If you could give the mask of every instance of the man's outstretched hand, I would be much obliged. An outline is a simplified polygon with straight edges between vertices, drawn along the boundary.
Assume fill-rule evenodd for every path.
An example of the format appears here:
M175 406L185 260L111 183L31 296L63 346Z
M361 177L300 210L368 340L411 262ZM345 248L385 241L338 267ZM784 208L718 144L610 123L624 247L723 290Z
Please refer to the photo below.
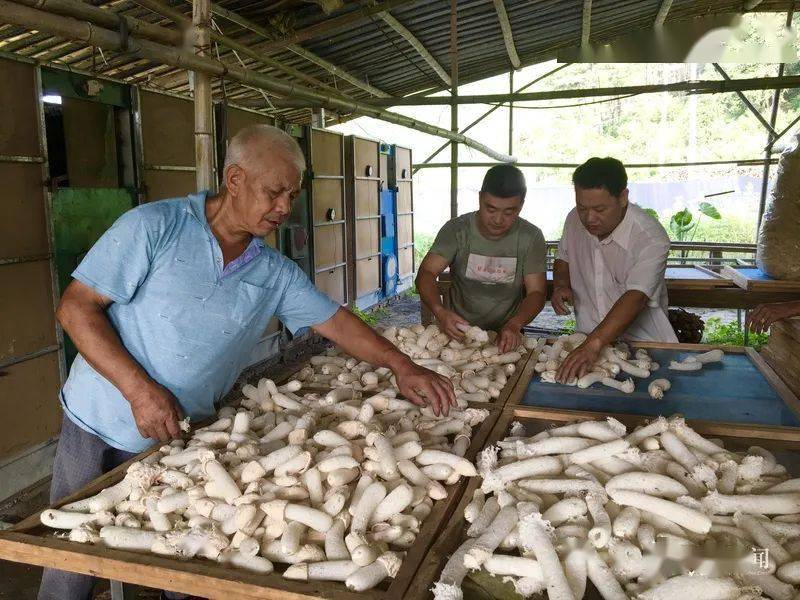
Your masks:
M425 406L430 405L435 415L447 415L451 406L457 406L455 393L451 382L446 378L430 370L420 366L409 360L402 365L404 366L394 369L398 388L402 395L418 406Z

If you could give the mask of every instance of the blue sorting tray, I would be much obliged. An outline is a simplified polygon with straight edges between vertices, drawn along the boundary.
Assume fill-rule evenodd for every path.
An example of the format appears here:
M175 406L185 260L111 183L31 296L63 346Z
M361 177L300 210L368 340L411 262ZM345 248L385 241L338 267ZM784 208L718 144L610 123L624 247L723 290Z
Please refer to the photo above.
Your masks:
M522 405L571 410L582 410L613 414L627 414L647 416L670 415L678 412L689 419L777 426L800 427L800 418L788 408L782 399L746 354L726 354L721 363L708 364L699 372L686 372L672 371L667 368L670 360L680 360L692 353L673 349L648 349L648 353L661 365L648 379L632 378L637 386L632 394L624 394L598 384L585 389L541 382L535 373L522 400ZM672 386L661 401L649 398L647 387L652 379L667 378Z

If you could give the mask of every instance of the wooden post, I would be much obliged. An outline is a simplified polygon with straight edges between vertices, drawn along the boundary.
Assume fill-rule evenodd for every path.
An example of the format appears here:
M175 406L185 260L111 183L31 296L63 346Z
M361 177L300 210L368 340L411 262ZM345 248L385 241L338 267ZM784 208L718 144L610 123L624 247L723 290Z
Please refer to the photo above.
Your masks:
M211 76L206 73L195 69L194 74L194 123L196 175L197 191L208 190L212 192L216 191L216 181L214 176L213 157L213 114ZM211 7L210 0L193 0L193 41L195 54L199 56L210 56L210 25Z
M513 156L513 101L509 103L508 128L508 154ZM512 69L509 73L509 93L513 93L514 81L514 72Z
M451 132L458 132L458 105L456 101L458 94L458 49L457 26L457 0L451 0L450 29L451 81ZM458 217L458 143L454 140L451 144L451 170L450 193L451 199L450 208L451 218Z
M184 48L167 46L143 39L131 32L130 37L137 41L134 47L126 49L131 57L145 58L182 69L198 71L214 76L221 77L272 93L283 98L291 97L296 100L342 113L352 113L371 117L464 144L481 152L498 161L511 162L513 158L463 135L393 112L383 110L367 104L329 95L267 74L230 63L223 64L209 56L198 56ZM120 33L79 19L64 17L5 0L0 0L0 12L3 22L81 42L86 45L117 51L123 48L124 39Z

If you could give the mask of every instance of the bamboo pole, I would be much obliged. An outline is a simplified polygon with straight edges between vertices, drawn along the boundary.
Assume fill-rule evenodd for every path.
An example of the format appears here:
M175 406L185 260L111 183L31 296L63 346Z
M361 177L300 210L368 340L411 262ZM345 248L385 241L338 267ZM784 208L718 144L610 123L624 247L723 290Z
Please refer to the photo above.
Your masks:
M753 90L768 90L800 87L800 75L775 77L727 80L709 80L685 81L673 83L582 89L569 89L511 94L494 94L459 96L457 104L483 104L500 103L512 101L517 102L562 99L575 99L608 96L643 94L667 92L720 93ZM386 106L447 105L451 104L451 99L445 96L423 97L411 97L370 100L372 106Z
M501 162L514 162L515 158L502 153L463 135L408 117L380 109L371 105L321 93L299 85L205 57L196 56L181 49L166 46L142 39L134 38L128 41L127 51L133 56L139 56L181 68L201 71L283 96L318 104L343 113L352 113L371 117L465 144ZM120 33L74 19L56 15L5 0L0 0L0 21L42 31L109 50L119 51L123 45Z
M353 27L372 16L384 11L388 11L401 6L412 4L416 0L387 0L381 4L376 3L370 6L365 5L339 17L329 18L301 30L297 31L283 39L273 41L263 48L264 51L276 51L287 47L291 44L295 44L313 38L332 35Z
M183 38L179 31L172 30L132 17L120 14L108 9L104 9L79 0L15 0L20 4L53 13L85 20L112 29L118 29L123 20L130 35L147 39L160 43L177 46L183 44Z
M771 125L764 118L758 110L741 91L738 90L735 92L742 102L772 136L777 136L777 133ZM717 63L712 63L713 66L718 73L727 81L732 81L732 80L725 70Z
M261 49L260 43L254 48L241 43L217 32L210 30L210 38L233 51L244 55L274 69L279 70L294 78L320 88L325 91L343 97L347 97L334 88L303 72L268 57ZM180 26L187 26L191 24L190 20L179 11L165 4L160 0L134 0L137 4L171 20Z
M665 163L626 163L624 168L676 168L700 166L719 166L724 165L747 166L760 166L766 163L777 164L778 158L772 158L766 159L760 158L743 159L708 161L671 162ZM577 168L581 163L538 162L520 161L513 164L521 168ZM413 167L414 171L421 169L436 168L450 168L451 162L441 162L415 163ZM479 168L491 167L502 163L485 161L458 162L458 167Z
M528 83L520 87L516 92L521 92L527 89L546 78L571 65L573 63L565 63L558 66ZM464 128L458 131L462 134L466 132L489 116L501 107L500 105L494 105ZM413 173L416 173L417 169L428 163L440 152L448 147L449 143L445 142L420 163L416 163L413 168ZM513 155L512 147L509 143L509 154ZM510 112L513 112L513 108Z
M458 96L458 41L457 18L457 0L450 0L450 47L451 69L450 79L451 85L451 132L458 132L458 105L456 101ZM451 218L458 217L458 142L451 141L450 185L451 209Z
M361 80L342 68L328 61L297 44L289 44L287 49L310 62L326 70L333 75L342 79L376 97L389 97L389 95L376 87L371 85L367 82ZM213 13L254 33L269 41L276 39L276 33L241 16L235 12L212 3L211 7Z
M193 73L194 79L194 132L196 177L197 191L207 190L212 192L216 191L213 164L213 116L211 76L207 73L196 69ZM210 0L193 0L193 37L194 51L197 56L209 56L210 40Z

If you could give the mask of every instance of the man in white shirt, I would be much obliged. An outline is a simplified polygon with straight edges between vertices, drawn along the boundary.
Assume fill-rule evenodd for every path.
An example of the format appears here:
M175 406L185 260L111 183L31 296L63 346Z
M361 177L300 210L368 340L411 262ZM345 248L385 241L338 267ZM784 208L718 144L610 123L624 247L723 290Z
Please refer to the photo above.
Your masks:
M628 200L627 173L618 159L593 157L575 170L573 178L577 206L567 216L554 267L554 288L551 301L556 314L569 315L568 303L575 307L576 331L588 334L587 340L568 355L555 377L562 383L589 372L603 347L620 338L635 341L678 342L667 316L668 300L664 277L670 241L665 229L650 215Z

